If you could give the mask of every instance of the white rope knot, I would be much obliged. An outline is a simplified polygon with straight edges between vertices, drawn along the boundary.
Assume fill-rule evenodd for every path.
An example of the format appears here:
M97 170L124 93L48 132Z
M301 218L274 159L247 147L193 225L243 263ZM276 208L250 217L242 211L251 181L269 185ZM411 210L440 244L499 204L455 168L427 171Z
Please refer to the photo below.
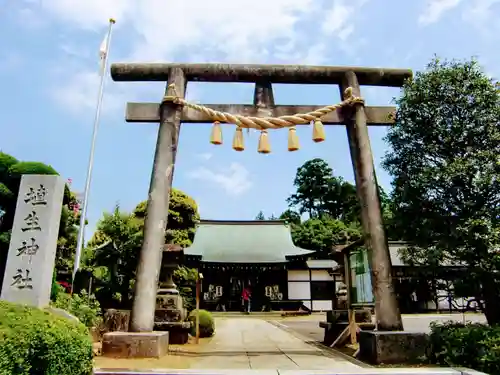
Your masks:
M344 92L344 100L337 104L323 107L311 112L295 114L290 116L268 117L259 117L245 116L224 112L216 111L208 107L188 102L184 99L177 96L174 83L168 86L167 92L171 91L173 95L165 95L161 103L170 102L179 105L185 106L203 113L214 121L223 122L236 125L241 128L251 128L259 130L289 128L301 124L307 124L343 107L350 107L357 104L364 105L364 99L353 95L352 88L348 87Z

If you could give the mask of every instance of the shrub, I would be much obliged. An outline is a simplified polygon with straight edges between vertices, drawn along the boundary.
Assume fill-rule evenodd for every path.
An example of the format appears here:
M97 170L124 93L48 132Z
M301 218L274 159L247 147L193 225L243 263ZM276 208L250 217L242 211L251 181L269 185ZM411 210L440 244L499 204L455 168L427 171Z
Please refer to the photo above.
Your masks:
M5 204L11 201L15 198L13 193L12 192L4 183L0 183L0 204Z
M490 326L482 324L463 324L455 322L447 322L443 324L431 323L430 346L428 356L428 360L435 364L449 366L461 366L470 368L488 373L496 374L500 374L500 326Z
M88 295L87 291L83 291L78 294L71 295L67 293L58 293L55 300L52 304L53 307L59 308L67 311L76 317L88 328L97 327L102 321L100 303L95 299L94 295Z
M87 329L83 324L55 315L43 310L0 301L0 362L0 375L33 375L37 374L52 375L88 375L92 373L93 363L93 352L92 341Z
M199 310L199 323L200 337L204 338L205 337L211 337L215 332L215 323L213 317L211 313L205 310ZM194 336L196 335L196 318L197 310L193 310L189 315L188 320L192 322L191 329L191 335Z
M11 166L18 163L19 162L17 159L10 155L2 152L0 152L0 181L4 181L7 179L8 175L8 171Z
M56 270L54 270L53 275L51 287L51 291L50 300L53 302L55 302L59 296L61 294L65 291L63 287L58 283L56 278L57 276Z

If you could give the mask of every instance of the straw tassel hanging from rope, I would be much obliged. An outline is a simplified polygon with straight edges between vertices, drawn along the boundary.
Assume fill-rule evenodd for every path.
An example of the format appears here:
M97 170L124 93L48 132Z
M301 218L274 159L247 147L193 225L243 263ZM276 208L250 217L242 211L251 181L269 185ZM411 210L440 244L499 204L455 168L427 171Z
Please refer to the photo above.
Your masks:
M221 128L220 123L219 121L215 121L213 124L212 130L211 133L210 142L215 145L220 145L223 143L222 138L222 132Z
M313 134L312 138L314 142L318 143L319 142L323 142L325 139L325 135L324 126L321 121L319 117L314 120L313 129Z
M244 144L243 129L237 125L233 140L233 146L232 146L235 151L243 151L244 149Z
M299 150L300 146L298 137L296 133L296 129L295 127L291 127L289 128L288 139L288 151L290 151L290 152Z
M259 139L258 146L258 152L263 154L267 154L271 152L270 145L268 137L268 131L264 129L261 132Z

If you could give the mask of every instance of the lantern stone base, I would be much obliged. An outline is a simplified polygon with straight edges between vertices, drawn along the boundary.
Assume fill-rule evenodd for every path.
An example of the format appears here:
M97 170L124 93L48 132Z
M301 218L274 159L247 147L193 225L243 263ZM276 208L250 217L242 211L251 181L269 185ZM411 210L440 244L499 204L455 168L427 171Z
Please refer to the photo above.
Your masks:
M171 294L163 289L159 289L157 293L156 301L155 318L155 322L160 321L184 321L187 316L187 312L183 305L183 301L182 297L178 294Z
M387 332L373 331L361 331L359 337L359 359L372 364L406 364L419 363L425 354L428 347L428 335L425 333L420 333L400 331Z
M159 358L168 354L169 342L169 332L111 332L103 334L102 355L105 356L119 358Z
M171 290L161 289L158 292L156 301L157 301L155 313L154 326L154 331L165 331L169 333L169 342L172 344L185 344L188 342L189 334L191 327L191 323L184 321L186 317L186 310L183 306L183 299L177 292L173 294Z
M171 344L182 345L187 343L189 338L189 333L191 330L191 322L187 321L188 322L155 322L154 327L155 331L164 331L169 333L169 343Z

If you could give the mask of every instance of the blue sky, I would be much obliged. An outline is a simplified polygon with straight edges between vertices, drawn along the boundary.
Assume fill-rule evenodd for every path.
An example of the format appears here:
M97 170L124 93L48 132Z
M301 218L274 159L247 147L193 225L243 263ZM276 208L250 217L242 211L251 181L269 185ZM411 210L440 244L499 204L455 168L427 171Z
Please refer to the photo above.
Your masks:
M106 31L108 17L117 18L109 57L112 62L198 62L277 63L395 67L422 70L434 54L448 58L467 58L476 55L490 76L500 77L500 0L271 0L186 0L174 2L162 0L4 0L0 4L0 64L1 94L0 149L22 160L41 161L51 165L64 177L73 179L73 190L83 191L98 85L98 50ZM237 153L231 149L233 126L224 126L225 145L215 147L209 143L210 125L184 125L182 131L173 186L186 192L198 202L202 219L253 219L260 209L267 215L280 214L286 207L285 199L293 190L293 179L297 168L310 158L320 157L328 161L338 176L354 181L344 127L328 127L326 143L316 144L311 142L311 128L300 127L301 150L293 153L286 152L287 131L270 133L272 154L262 156L256 152L258 133L247 136L245 152ZM156 124L128 124L123 121L126 101L160 102L164 89L163 83L116 83L107 79L102 121L98 137L92 186L89 203L89 236L104 211L110 211L117 202L127 211L147 197L157 129ZM252 84L192 84L188 85L188 98L199 103L252 103ZM275 85L276 104L332 104L340 101L336 86ZM379 182L388 189L391 179L380 167L380 160L387 148L383 141L385 128L372 128L370 134ZM389 105L398 89L364 88L362 93L368 105Z

